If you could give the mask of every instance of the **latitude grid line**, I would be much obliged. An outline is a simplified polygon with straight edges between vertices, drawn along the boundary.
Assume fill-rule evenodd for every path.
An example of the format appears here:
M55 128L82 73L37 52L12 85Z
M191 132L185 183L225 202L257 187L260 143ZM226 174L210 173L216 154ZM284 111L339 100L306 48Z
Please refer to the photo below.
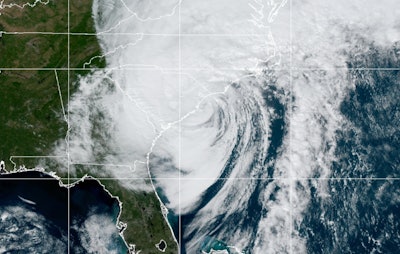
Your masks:
M135 180L154 180L158 179L169 180L193 181L217 180L240 181L247 181L254 180L252 181L280 180L284 181L295 180L305 180L328 181L400 181L400 177L393 177L381 178L377 177L367 178L358 177L346 178L347 177L339 178L340 177L332 178L321 178L311 177L309 178L305 177L295 178L297 177L267 178L255 178L245 177L241 178L237 177L233 178L186 178L170 177L172 178L164 177L151 178L149 177L123 177L125 178L117 177L108 177L110 178L102 177L95 177L89 176L93 178L88 179L84 177L74 177L44 178L0 178L0 181L13 180L34 180L43 181L52 180L50 181L69 180L67 179L79 181L83 179L88 180L92 179L97 180L118 180L122 181ZM18 171L21 172L30 172L28 171ZM10 172L11 174L16 172Z
M203 71L211 71L209 70L218 71L281 71L313 71L336 70L364 71L399 71L400 67L390 68L378 68L380 67L374 68L365 67L353 68L344 67L321 68L315 68L311 67L307 68L296 67L288 68L228 68L171 68L159 66L139 67L134 67L114 66L116 67L95 68L91 67L85 68L78 68L74 67L70 68L55 67L43 68L22 67L18 68L0 67L0 71L55 71L53 70L60 71L94 71L98 70L113 71L133 70L152 71Z
M128 33L130 32L123 33L119 32L113 33L108 32L106 33L98 32L100 33L89 33L81 32L83 33L57 32L48 32L42 31L44 32L37 31L27 32L29 31L24 32L24 31L19 32L15 31L0 31L0 33L4 34L13 35L62 35L85 36L98 36L129 35L136 35L153 36L176 37L215 37L259 37L270 36L267 34L259 34L255 33L251 34L218 33L140 33L142 32L134 33Z

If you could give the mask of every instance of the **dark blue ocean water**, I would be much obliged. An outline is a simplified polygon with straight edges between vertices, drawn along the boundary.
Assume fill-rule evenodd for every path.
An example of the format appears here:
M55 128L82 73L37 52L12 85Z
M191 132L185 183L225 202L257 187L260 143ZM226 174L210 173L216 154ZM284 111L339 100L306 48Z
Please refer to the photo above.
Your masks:
M337 146L335 152L336 159L331 166L331 179L309 180L304 187L304 182L294 187L303 189L297 191L306 193L304 198L310 201L302 216L293 226L305 242L308 254L330 253L400 253L400 167L400 73L398 69L400 65L400 45L396 44L389 48L380 48L371 44L368 51L362 53L348 54L348 73L346 82L354 85L354 89L350 89L346 97L340 106L340 112L345 120L344 127L337 131L335 137ZM181 227L179 227L177 215L171 213L169 218L176 236L181 232L182 253L187 253L185 242L198 242L197 252L227 247L222 239L213 238L222 230L235 232L239 226L244 230L257 227L260 217L265 212L259 198L263 191L272 181L252 181L245 183L252 186L253 191L248 200L247 206L238 208L231 214L220 214L210 219L206 227L187 230L191 225L196 223L197 215L218 193L225 184L238 157L236 149L239 145L241 132L239 128L237 143L232 152L219 179L206 190L190 212L181 216ZM276 112L276 116L271 120L269 141L270 145L264 163L264 175L254 175L260 177L273 176L275 166L274 161L279 157L283 139L286 134L287 119L285 115L288 109L286 104L275 95L273 81L264 92L265 104ZM253 240L258 237L250 233L247 253L252 253ZM253 137L257 137L258 122L256 117L252 119ZM362 69L362 67L380 67L397 67L393 69ZM322 198L319 192L322 187L327 191ZM196 239L201 234L204 239ZM274 199L273 193L270 198Z
M329 198L321 199L316 191L321 182L310 181L309 185L311 192L311 202L303 220L298 229L307 241L308 253L399 253L400 247L400 181L395 179L400 177L400 71L396 69L373 70L349 69L349 82L355 83L355 89L351 90L341 106L341 112L347 121L347 126L337 133L337 143L336 156L338 160L332 166L332 176L343 180L327 180ZM370 50L365 53L349 57L348 63L349 67L400 67L399 44L389 48L381 48L371 45ZM362 178L374 178L369 181Z
M119 210L118 201L110 196L97 181L88 179L79 183L70 189L70 201L68 205L68 191L67 187L61 187L58 180L41 172L30 171L4 175L0 176L0 253L67 253L68 243L68 227L70 227L70 253L86 253L95 246L101 249L106 249L108 253L127 253L127 248L119 234L115 224ZM69 226L68 215L70 220Z
M186 249L185 243L193 240L198 242L197 254L203 251L209 252L211 249L218 250L228 250L227 245L234 245L234 243L226 243L217 237L221 230L229 231L230 228L234 232L239 226L241 230L251 232L248 236L248 244L246 253L250 253L257 239L256 230L258 224L265 211L260 201L259 197L272 181L270 180L261 181L255 180L250 180L243 184L251 185L252 192L245 206L239 208L234 212L228 215L222 214L210 219L205 234L195 230L187 234L187 229L191 224L195 222L197 213L209 203L227 183L233 169L237 166L244 145L243 137L246 130L239 128L237 135L237 141L218 179L202 194L201 198L189 213L182 215L180 229L178 222L178 217L174 214L169 214L169 220L174 230L176 237L179 237L179 229L183 238L181 248L183 254L191 252ZM275 114L271 117L269 126L271 134L267 136L269 145L266 157L262 157L262 149L257 150L256 154L254 154L254 160L249 169L245 169L255 177L264 178L273 177L275 167L275 162L281 151L280 151L284 138L287 133L287 129L285 117L287 110L282 93L273 83L267 85L262 93L264 106L274 110ZM260 147L263 145L261 140L264 122L259 113L255 108L249 120L252 122L251 132L252 138L249 142L253 145ZM240 89L240 84L236 84L233 88ZM253 170L258 167L263 168L263 170L257 171ZM199 235L203 235L201 239L195 239ZM272 192L271 200L273 198L274 192Z

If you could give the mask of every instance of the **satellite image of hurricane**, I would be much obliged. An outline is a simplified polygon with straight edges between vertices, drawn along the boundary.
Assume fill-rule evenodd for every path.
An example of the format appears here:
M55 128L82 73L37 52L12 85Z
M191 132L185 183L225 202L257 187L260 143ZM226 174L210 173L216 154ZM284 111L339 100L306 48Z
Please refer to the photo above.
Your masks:
M48 221L49 214L27 209L38 202L21 192L14 194L16 201L9 201L11 187L3 187L0 205L0 253L46 253L49 247L56 253L165 253L198 254L353 253L400 253L400 0L392 0L95 0L89 4L95 33L78 32L68 29L68 44L76 37L96 39L101 52L78 62L79 66L71 68L74 58L68 61L68 72L77 71L77 78L72 81L66 108L60 116L68 121L67 134L53 141L47 154L54 157L58 164L68 161L68 169L57 171L58 176L68 172L68 185L70 176L119 179L117 186L136 193L144 193L144 200L154 193L159 212L166 223L164 237L157 238L150 234L152 251L146 251L138 237L127 240L130 230L142 235L157 222L147 219L132 228L130 222L137 215L126 205L131 196L112 190L114 200L98 194L103 203L87 198L98 186L79 194L81 183L67 192L75 208L84 202L88 207L71 211L69 222L61 222L58 217ZM42 244L42 250L10 247L18 231L37 233L29 242L51 234ZM28 8L37 5L58 1L32 1ZM62 78L62 69L57 67L51 74ZM82 52L91 51L90 46L81 47L75 46ZM68 46L68 54L74 55L75 48ZM13 219L18 226L4 223ZM166 240L169 232L174 242ZM8 7L0 0L0 8ZM62 89L58 86L62 105ZM117 220L121 213L125 219Z

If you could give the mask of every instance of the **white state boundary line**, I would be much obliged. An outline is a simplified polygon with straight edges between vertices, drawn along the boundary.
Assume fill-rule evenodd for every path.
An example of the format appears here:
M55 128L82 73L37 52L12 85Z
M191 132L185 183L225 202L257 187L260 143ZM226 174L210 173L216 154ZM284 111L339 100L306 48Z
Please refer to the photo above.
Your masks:
M66 112L65 110L63 101L62 96L59 80L57 72L57 70L54 70L57 83L59 96L60 97L60 101L63 113L64 119L68 124L68 118L67 120Z
M12 165L13 163L13 169L16 170L17 170L17 165L13 160L13 159L22 158L64 158L64 156L37 156L21 155L13 155L9 157L9 161L10 161ZM21 164L20 166L22 166Z
M49 4L50 0L43 1L41 0L36 0L32 3L28 2L21 4L12 3L8 4L4 4L4 0L0 1L0 11L6 9L12 9L15 7L21 9L25 9L23 8L28 7L32 8L36 7L38 3L45 5ZM0 13L0 17L2 15L1 11Z
M88 162L81 162L83 163L77 162L71 162L70 165L74 165L91 166L96 166L113 167L125 167L131 169L129 170L133 170L132 166L127 164L108 164L98 163L92 162L94 163ZM137 163L143 163L145 162L137 161Z

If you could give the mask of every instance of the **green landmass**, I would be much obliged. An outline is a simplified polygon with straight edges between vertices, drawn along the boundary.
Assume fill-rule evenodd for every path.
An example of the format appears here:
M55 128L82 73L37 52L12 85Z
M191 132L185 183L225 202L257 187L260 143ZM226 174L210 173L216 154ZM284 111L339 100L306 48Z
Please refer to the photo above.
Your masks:
M178 253L177 245L167 224L161 211L160 204L156 196L153 192L149 193L142 191L134 191L124 186L139 186L147 185L151 188L151 183L149 179L137 179L133 180L127 179L110 180L111 176L109 170L106 166L75 165L74 170L73 179L78 180L87 175L92 176L97 176L99 181L105 186L108 191L119 198L122 203L122 212L119 220L129 225L123 233L124 237L128 243L134 243L136 246L136 250L142 250L142 253L156 254L161 252L154 246L162 239L166 242L167 248L164 253L169 254L174 254Z
M0 67L3 68L67 68L68 58L68 37L67 35L31 34L3 34L0 40ZM0 25L3 17L0 16Z
M6 7L0 10L0 20L2 27L0 30L16 32L41 32L64 33L68 32L68 0L42 0L43 3L38 2L33 8L25 3L33 3L36 1L30 0L3 0L1 5ZM10 8L5 6L16 5ZM87 2L86 0L81 2Z
M10 159L15 163L17 168L22 165L29 167L34 167L41 159L18 157L19 156L44 156L50 153L54 143L61 138L65 137L67 130L67 124L64 118L55 71L7 71L0 72L0 158L5 161L7 170L14 167ZM57 71L64 109L67 109L67 71ZM59 156L66 156L65 152ZM17 156L12 159L11 156Z
M127 228L123 233L125 239L130 243L136 243L136 251L141 250L141 253L152 254L159 254L160 252L155 246L162 239L167 243L167 247L164 253L169 254L174 254L178 253L177 246L172 236L172 234L161 212L160 204L154 193L147 193L143 191L137 192L125 188L123 181L130 181L128 180L100 180L111 193L119 197L120 201L122 201L122 213L119 220L128 224ZM134 185L135 181L131 181L130 186Z
M47 171L55 171L65 182L69 181L66 168L67 164L66 151L62 151L54 157L48 157L57 142L64 142L68 127L65 119L68 109L68 95L72 96L76 90L78 75L88 75L91 71L80 70L84 67L104 68L106 63L103 57L96 58L88 64L93 57L101 55L101 49L96 36L92 16L92 0L70 0L70 20L69 29L72 34L68 35L68 0L49 0L47 5L38 3L36 7L4 9L0 11L0 159L5 161L8 170L22 166L29 168L42 167ZM154 192L141 192L129 190L124 184L117 180L101 180L109 192L118 197L123 204L120 220L128 225L123 234L128 244L135 244L140 253L160 253L154 245L162 239L166 241L168 247L164 253L178 253L177 246L161 211L160 204ZM94 171L84 167L78 168L75 177L80 177L87 174L95 178L111 176L106 170ZM27 1L5 0L3 4L17 3L21 5ZM51 32L56 34L42 33L20 34L15 32Z

